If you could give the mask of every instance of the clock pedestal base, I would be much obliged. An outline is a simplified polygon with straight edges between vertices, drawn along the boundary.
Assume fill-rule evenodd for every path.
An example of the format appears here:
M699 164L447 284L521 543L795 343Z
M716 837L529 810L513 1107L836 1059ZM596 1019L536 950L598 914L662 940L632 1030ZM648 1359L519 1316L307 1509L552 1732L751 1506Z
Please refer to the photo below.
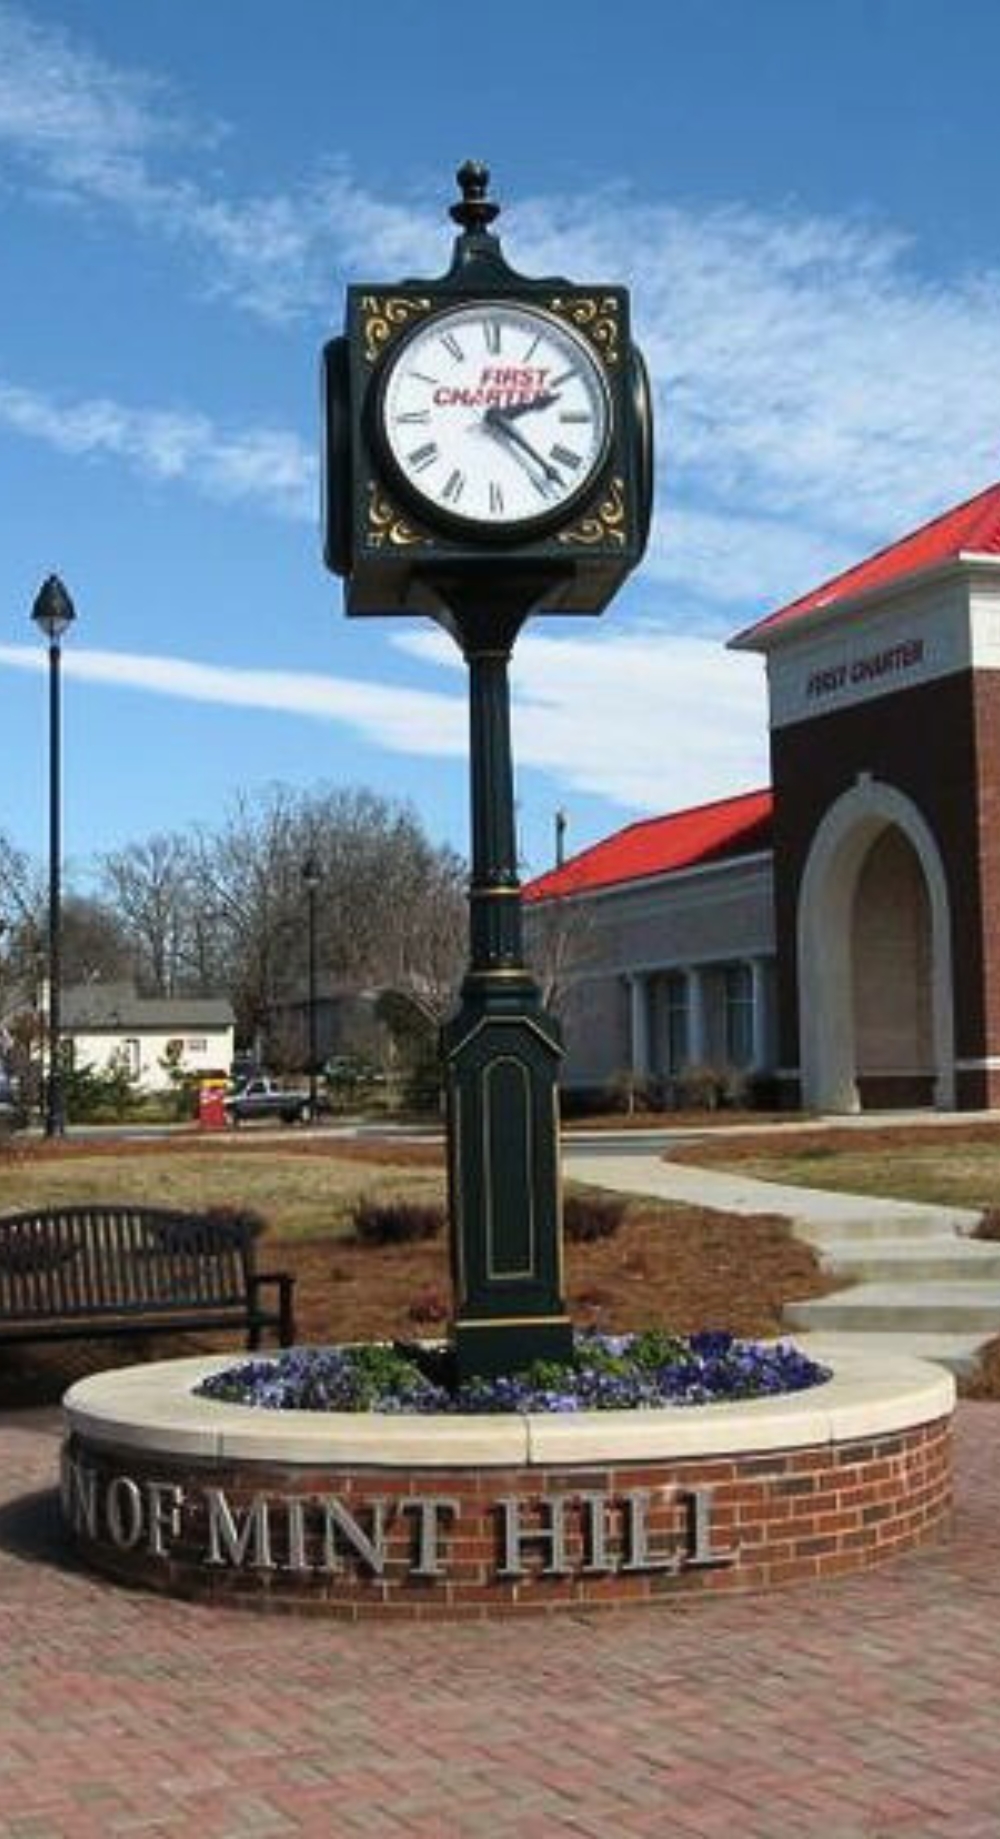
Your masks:
M468 981L462 1010L444 1033L448 1095L453 1264L457 1307L454 1338L458 1378L517 1372L537 1360L567 1361L572 1354L572 1329L563 1304L562 1243L558 1153L557 1072L562 1050L557 1027L542 1007L530 979L523 973Z

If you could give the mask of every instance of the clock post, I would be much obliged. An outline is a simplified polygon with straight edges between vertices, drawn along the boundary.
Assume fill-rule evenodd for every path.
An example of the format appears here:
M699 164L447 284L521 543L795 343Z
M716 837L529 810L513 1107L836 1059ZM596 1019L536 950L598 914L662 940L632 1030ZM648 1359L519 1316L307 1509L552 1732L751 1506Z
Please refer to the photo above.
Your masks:
M517 633L532 604L533 588L527 581L500 606L466 604L461 588L454 591L449 623L465 654L469 672L471 821L470 956L458 1013L442 1031L447 1093L452 1267L456 1304L454 1341L458 1375L512 1373L538 1360L569 1360L573 1335L564 1299L557 1098L557 1077L563 1050L558 1026L545 1009L524 957L510 734L508 663Z
M450 270L440 279L350 288L345 335L325 347L327 565L346 578L347 611L353 615L424 613L436 619L461 647L469 672L471 829L470 955L458 1012L442 1031L447 1093L452 1268L455 1292L454 1348L458 1378L514 1373L538 1359L565 1360L573 1347L563 1283L557 1088L562 1039L525 962L516 846L508 671L513 644L529 615L600 612L644 551L651 499L651 424L644 366L630 336L627 292L611 284L587 288L558 277L531 281L508 266L492 228L499 207L487 197L487 169L468 162L458 173L462 197L450 210L460 229Z

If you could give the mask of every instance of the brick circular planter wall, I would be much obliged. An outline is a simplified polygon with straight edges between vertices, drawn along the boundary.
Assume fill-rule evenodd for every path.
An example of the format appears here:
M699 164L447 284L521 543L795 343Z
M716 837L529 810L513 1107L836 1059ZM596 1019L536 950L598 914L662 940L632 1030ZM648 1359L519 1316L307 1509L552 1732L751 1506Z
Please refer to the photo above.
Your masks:
M193 1397L190 1389L203 1373L232 1362L230 1356L128 1369L82 1381L66 1397L63 1511L88 1562L119 1581L213 1601L352 1617L463 1617L614 1605L837 1576L884 1561L939 1534L949 1515L952 1380L940 1370L912 1360L839 1359L827 1385L785 1398L652 1412L579 1414L563 1417L401 1419L255 1411Z

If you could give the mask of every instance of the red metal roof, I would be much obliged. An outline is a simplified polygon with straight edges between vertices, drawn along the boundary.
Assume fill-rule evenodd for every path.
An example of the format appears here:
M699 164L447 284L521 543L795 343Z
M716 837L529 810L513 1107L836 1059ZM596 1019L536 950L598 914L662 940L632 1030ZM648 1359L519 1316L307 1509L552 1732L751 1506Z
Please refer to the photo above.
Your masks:
M769 634L773 630L813 612L835 608L841 602L872 589L884 586L967 554L1000 555L1000 483L995 483L974 497L953 508L738 634L733 642L738 645Z
M769 789L750 792L679 812L634 823L530 882L524 889L524 900L532 902L585 892L739 856L770 847L773 795Z

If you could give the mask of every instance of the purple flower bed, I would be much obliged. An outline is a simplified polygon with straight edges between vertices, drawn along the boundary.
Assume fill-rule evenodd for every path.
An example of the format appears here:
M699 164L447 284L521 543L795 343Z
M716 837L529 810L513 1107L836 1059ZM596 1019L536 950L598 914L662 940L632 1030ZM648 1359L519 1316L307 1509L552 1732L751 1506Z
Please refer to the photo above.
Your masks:
M823 1384L831 1373L788 1343L761 1345L715 1331L680 1338L655 1331L616 1337L591 1331L576 1334L573 1364L539 1363L520 1374L450 1386L448 1350L381 1345L294 1349L275 1356L250 1359L206 1378L196 1389L200 1396L274 1410L406 1413L507 1413L662 1408L785 1394Z

